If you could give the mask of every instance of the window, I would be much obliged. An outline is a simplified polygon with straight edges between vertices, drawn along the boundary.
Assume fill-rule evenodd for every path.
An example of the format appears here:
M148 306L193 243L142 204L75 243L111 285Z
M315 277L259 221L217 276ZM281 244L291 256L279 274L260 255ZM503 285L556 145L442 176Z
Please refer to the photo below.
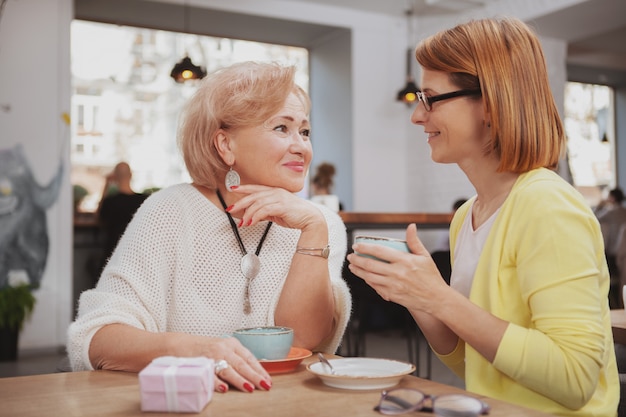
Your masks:
M568 159L574 185L587 197L590 205L595 206L602 197L603 190L613 188L616 184L615 154L614 95L612 88L600 85L570 82L566 84L565 95L565 115L564 119L565 129L568 140Z
M177 84L169 76L172 67L187 54L196 65L204 66L210 72L233 63L246 60L273 61L296 65L298 69L297 80L299 85L308 91L308 50L301 48L187 34L74 20L71 29L72 88L71 147L72 168L71 179L73 185L80 185L90 192L81 202L78 211L93 212L97 208L104 185L104 178L119 161L127 161L133 169L133 187L136 192L164 187L189 180L185 167L176 145L177 118L181 107L194 91L194 84Z

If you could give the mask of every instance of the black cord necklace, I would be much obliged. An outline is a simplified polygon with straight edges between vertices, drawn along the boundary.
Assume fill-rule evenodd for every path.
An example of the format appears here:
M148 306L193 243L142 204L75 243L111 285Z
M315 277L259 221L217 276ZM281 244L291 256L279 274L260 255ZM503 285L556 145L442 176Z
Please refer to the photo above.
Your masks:
M260 261L259 256L262 246L272 224L272 222L268 222L265 230L258 244L254 254L248 253L242 240L234 220L229 212L225 211L227 216L232 229L239 244L243 256L242 257L240 266L243 274L247 281L244 302L244 314L250 314L251 310L251 306L249 296L249 288L252 280L258 275L260 268ZM217 195L224 209L226 211L227 206L219 190L216 190Z

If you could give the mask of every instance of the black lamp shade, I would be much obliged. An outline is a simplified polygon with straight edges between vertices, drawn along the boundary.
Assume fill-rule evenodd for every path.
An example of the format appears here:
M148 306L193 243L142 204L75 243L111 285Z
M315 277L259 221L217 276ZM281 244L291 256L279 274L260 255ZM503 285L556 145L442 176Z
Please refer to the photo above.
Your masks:
M179 83L183 83L186 81L196 79L200 79L204 78L207 74L206 70L201 67L194 65L189 57L185 56L182 60L175 65L170 74L170 75L175 81Z
M417 101L417 93L419 89L413 80L414 79L408 79L406 84L404 88L399 91L397 95L397 100L405 103L409 105Z
M415 84L413 76L411 71L412 49L408 48L406 52L406 84L404 88L400 90L397 94L397 100L403 102L409 106L417 101L417 93L419 90L418 86Z

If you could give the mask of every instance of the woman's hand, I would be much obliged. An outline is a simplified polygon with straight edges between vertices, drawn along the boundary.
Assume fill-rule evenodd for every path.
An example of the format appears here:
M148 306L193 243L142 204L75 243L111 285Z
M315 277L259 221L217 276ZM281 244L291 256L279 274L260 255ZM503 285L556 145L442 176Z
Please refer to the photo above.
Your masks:
M213 338L209 344L204 346L202 350L209 351L203 355L215 359L215 391L222 392L228 391L228 385L236 387L242 391L253 392L257 387L268 391L272 386L272 380L268 373L250 351L243 346L238 340L233 337L225 337L221 338Z
M270 376L251 352L247 349L234 337L203 337L183 334L179 334L183 339L187 338L190 340L179 340L184 346L188 346L182 356L203 356L215 359L216 368L214 390L218 392L227 392L229 385L246 392L252 392L256 389L270 390L272 384Z
M456 347L458 338L457 333L449 327L449 320L463 321L454 311L466 298L449 287L442 277L436 265L418 237L415 224L411 224L407 229L406 238L411 254L391 248L379 245L361 243L353 245L353 249L357 252L374 256L389 262L387 263L353 254L348 255L349 268L352 273L366 281L383 299L397 303L407 308L419 326L434 350L441 354L448 354Z
M232 215L241 219L241 226L250 226L261 221L271 221L283 227L302 230L326 223L321 211L304 199L284 189L257 185L241 185L231 190L231 192L244 196L232 206L229 211Z
M383 299L400 304L412 311L420 311L433 314L438 305L438 300L445 295L449 288L440 273L436 265L418 237L415 223L407 227L406 238L411 253L407 253L394 249L379 245L363 243L355 243L353 247L354 251L386 260L388 263L360 256L355 253L348 255L349 268L352 273L366 281Z
M92 340L89 351L90 360L94 368L134 372L138 372L146 366L155 358L162 356L191 357L205 357L214 359L217 366L223 359L229 366L216 367L214 390L220 392L228 392L229 385L246 392L252 392L256 389L270 390L272 384L271 377L251 352L247 349L234 337L210 337L170 332L154 333L123 324L112 324L103 327L97 331Z
M240 226L249 226L261 221L271 221L282 227L300 230L300 235L293 251L293 258L274 313L275 324L294 328L294 340L299 346L312 349L328 338L334 330L336 324L334 320L336 309L329 268L328 259L318 256L311 256L297 252L297 247L306 248L325 248L329 243L328 226L322 210L310 202L284 189L257 185L241 185L231 191L242 197L229 208L229 212L235 216L241 218Z

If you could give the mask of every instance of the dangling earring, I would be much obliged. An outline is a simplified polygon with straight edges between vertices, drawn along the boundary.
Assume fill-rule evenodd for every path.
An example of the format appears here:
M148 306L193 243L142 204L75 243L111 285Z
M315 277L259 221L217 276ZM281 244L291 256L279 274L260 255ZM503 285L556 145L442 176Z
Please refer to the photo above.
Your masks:
M237 171L233 170L232 166L230 166L230 170L227 173L225 179L225 185L227 190L230 191L232 186L239 186L240 184L240 177Z

